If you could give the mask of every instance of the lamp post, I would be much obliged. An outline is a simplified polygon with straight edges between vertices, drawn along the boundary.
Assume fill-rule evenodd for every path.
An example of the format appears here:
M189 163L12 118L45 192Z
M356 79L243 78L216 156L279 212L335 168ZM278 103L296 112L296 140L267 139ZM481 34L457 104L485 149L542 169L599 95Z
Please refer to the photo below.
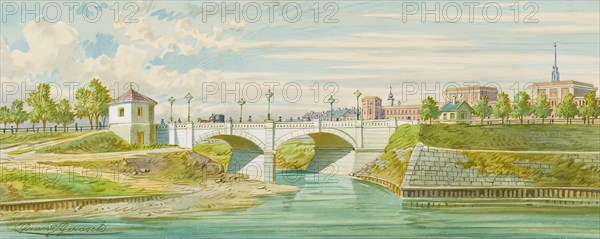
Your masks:
M267 93L264 95L267 97L268 101L268 109L267 120L271 120L270 108L271 98L273 97L274 93L269 89Z
M354 95L356 98L356 120L359 120L359 97L363 94L358 90L357 89L354 93Z
M330 121L333 121L333 103L335 103L336 99L334 99L332 95L328 98L328 102L330 105Z
M193 97L189 92L185 97L185 98L188 102L188 114L187 121L190 122L191 122L190 111L190 103L193 98Z
M242 120L242 115L243 105L247 102L242 98L237 102L240 106L240 112L239 121L241 124Z
M170 104L170 123L173 123L173 113L172 108L173 110L173 103L175 102L175 98L171 96L168 100L168 101Z

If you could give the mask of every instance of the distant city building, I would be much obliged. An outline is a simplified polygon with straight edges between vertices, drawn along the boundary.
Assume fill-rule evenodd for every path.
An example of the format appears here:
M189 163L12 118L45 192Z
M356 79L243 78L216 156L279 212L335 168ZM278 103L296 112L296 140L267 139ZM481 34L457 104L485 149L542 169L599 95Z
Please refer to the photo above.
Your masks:
M305 113L302 117L303 118L298 117L298 121L302 121L321 120L327 121L333 119L333 121L356 120L356 108L354 107L352 108L338 108L333 110L333 115L331 118L331 112L329 111L315 112L313 111Z
M498 90L496 87L484 86L466 86L464 87L449 87L445 89L444 95L445 99L449 100L455 98L459 101L465 101L471 105L475 105L481 99L486 96L487 96L490 104L495 104L496 100L497 100Z
M412 120L420 120L420 114L422 105L421 104L417 104L407 105L401 104L403 105L384 106L384 111L386 120L387 119Z
M558 105L564 98L564 97L570 93L576 97L576 104L579 106L583 103L583 98L588 92L597 90L597 88L592 84L577 81L570 80L566 81L542 82L533 83L534 90L535 94L534 99L539 95L546 94L552 110L551 116L556 116L556 109Z
M538 95L546 95L552 109L551 117L555 117L558 104L570 93L575 96L575 102L578 107L585 104L584 97L588 92L598 90L593 84L571 80L564 81L560 81L560 76L557 64L557 57L556 42L554 45L555 50L554 61L552 72L552 77L550 82L539 82L533 83L534 93L533 100L535 100ZM597 98L597 103L600 104L600 98Z
M134 90L130 87L125 93L117 98L109 104L109 114L110 130L131 144L149 145L156 143L156 130L154 122L154 107L157 103L157 102L146 96Z
M375 96L364 96L362 99L362 119L367 120L385 119L384 111L382 105L382 101L379 97Z

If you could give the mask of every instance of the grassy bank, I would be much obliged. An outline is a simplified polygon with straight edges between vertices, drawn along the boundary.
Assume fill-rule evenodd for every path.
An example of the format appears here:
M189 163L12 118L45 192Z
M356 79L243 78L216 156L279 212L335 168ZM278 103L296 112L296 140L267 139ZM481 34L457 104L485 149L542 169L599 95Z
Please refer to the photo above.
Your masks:
M278 147L275 155L277 167L277 169L294 170L306 170L309 166L311 162L315 155L315 146L314 141L310 140L299 140L293 139L287 141L283 143Z
M208 143L195 145L192 150L194 152L201 155L206 157L217 163L221 164L226 170L232 155L232 149L230 145L225 142L215 142L213 143Z
M4 149L12 147L17 145L24 144L38 144L47 142L52 141L72 138L86 134L83 132L43 132L41 133L28 133L6 134L0 134L0 149Z
M463 154L467 155L468 161L459 163L464 169L473 168L483 175L493 174L498 175L514 175L520 178L533 182L536 186L551 187L600 187L600 168L590 163L576 162L574 161L576 154L550 154L528 153L498 152L476 152L464 151ZM543 170L537 168L531 167L531 164L545 165L547 169Z
M490 126L433 124L435 125L403 125L398 127L390 139L386 152L394 148L401 149L414 146L417 142L422 142L426 145L434 147L471 150L473 149L494 150L535 151L563 151L596 152L600 151L600 125L509 125L502 126L496 125Z
M61 198L86 197L125 196L146 195L159 194L160 192L151 191L132 187L102 178L86 177L74 175L45 172L41 173L11 168L1 167L2 172L1 176L0 191L2 195L0 200L5 201L27 200L34 199L52 199Z
M147 149L167 147L176 147L169 145L132 145L127 142L112 132L101 132L87 136L75 141L71 141L37 149L36 152L41 153L64 153L68 154L85 153L124 152L125 151ZM20 152L15 152L14 154L22 153Z

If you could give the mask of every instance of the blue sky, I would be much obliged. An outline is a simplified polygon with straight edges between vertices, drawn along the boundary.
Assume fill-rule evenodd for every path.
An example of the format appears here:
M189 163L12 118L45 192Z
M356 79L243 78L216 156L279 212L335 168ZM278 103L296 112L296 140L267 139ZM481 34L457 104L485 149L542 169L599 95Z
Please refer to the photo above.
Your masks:
M93 77L98 77L113 89L116 96L128 82L135 82L143 93L159 101L156 119L167 118L168 106L166 99L170 96L178 97L174 110L179 117L186 115L186 104L182 98L188 92L195 96L193 110L195 116L207 118L212 112L236 116L239 108L235 103L239 97L257 99L245 106L245 111L258 120L265 114L266 100L255 96L265 94L268 82L277 82L273 114L285 117L300 116L302 112L327 110L329 106L322 101L332 92L339 101L335 106L350 107L356 105L352 93L358 88L366 95L386 96L391 84L394 88L394 94L406 104L417 103L427 93L435 93L440 100L443 87L452 84L493 84L510 93L525 89L528 82L549 81L553 62L553 43L558 44L561 79L582 81L599 85L600 71L600 6L598 1L537 1L524 10L526 2L520 2L519 23L514 23L513 1L495 1L503 12L497 23L486 22L482 13L487 0L476 7L472 24L467 18L468 7L461 2L462 18L455 23L446 22L442 15L437 23L430 14L423 24L420 12L403 19L403 1L333 1L338 10L331 19L337 19L337 23L322 22L335 8L323 9L327 2L319 2L318 23L313 22L315 1L296 2L303 8L300 20L294 23L286 22L282 15L283 2L275 9L274 22L268 22L268 7L261 6L262 17L255 23L245 21L242 14L238 23L230 14L224 22L220 10L204 22L201 15L193 15L203 8L201 1L133 1L140 9L130 16L138 23L123 23L128 11L120 1L120 22L114 23L113 1L101 4L102 15L97 22L85 22L83 14L92 19L95 13L78 6L73 22L69 21L66 7L61 8L63 14L59 21L49 22L44 19L55 16L39 16L39 24L31 14L23 23L19 12L8 15L3 5L1 34L2 104L16 98L23 98L36 82L55 82L57 97L69 97L72 90L67 85L84 84ZM256 13L247 2L240 2L240 8L248 7L247 17L252 18ZM403 85L416 85L421 89L417 92L402 92ZM530 20L537 19L537 23L522 22L535 6L537 10ZM207 86L217 84L221 90L215 94L207 94ZM440 1L440 9L448 5L447 19L455 15L446 1ZM434 9L436 1L417 2ZM495 16L495 8L489 8L487 16ZM296 102L297 90L299 86L303 95ZM331 81L338 87L323 88ZM19 87L16 91L6 86L15 84ZM260 93L254 85L261 85Z

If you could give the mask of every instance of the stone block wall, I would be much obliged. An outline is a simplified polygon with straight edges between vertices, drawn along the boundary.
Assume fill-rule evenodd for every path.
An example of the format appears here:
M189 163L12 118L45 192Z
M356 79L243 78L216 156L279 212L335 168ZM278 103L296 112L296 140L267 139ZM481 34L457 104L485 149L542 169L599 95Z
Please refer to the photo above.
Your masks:
M468 157L459 150L429 147L419 143L414 149L402 186L403 190L424 190L437 189L441 190L454 189L508 188L536 188L535 184L528 180L520 178L514 175L496 175L492 173L486 174L479 173L476 168L463 168L460 163L468 161ZM600 153L596 153L558 152L561 154L566 154L577 163L581 162L600 167ZM544 163L526 162L517 162L513 163L523 167L528 167L544 171L548 171L552 170L552 166Z

